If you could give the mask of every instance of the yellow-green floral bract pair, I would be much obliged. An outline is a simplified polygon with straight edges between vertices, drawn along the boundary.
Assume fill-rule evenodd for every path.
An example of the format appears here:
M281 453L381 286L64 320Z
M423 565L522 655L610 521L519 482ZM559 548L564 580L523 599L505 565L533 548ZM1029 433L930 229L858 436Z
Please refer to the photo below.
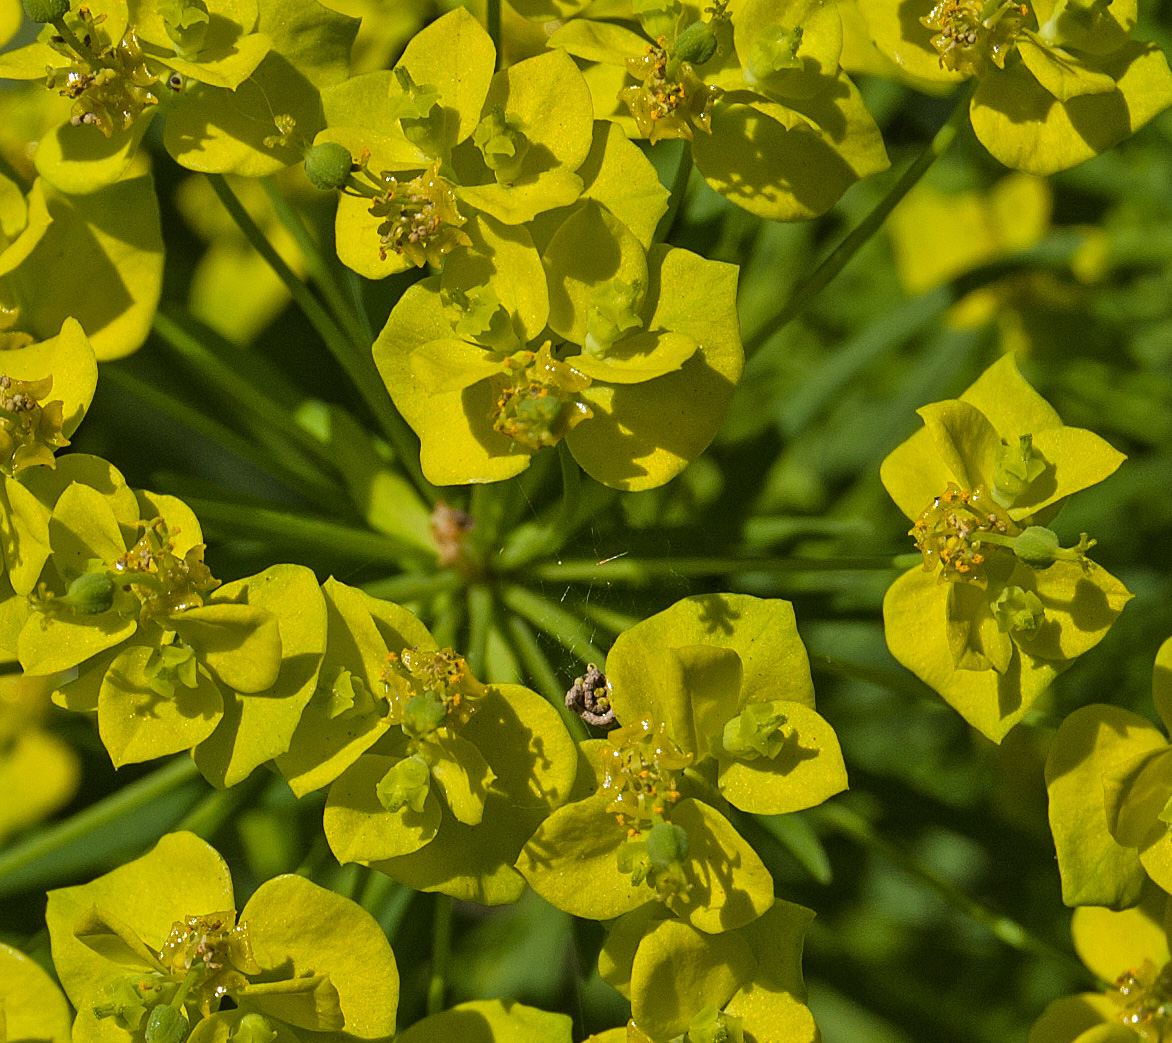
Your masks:
M894 657L943 696L974 727L998 743L1053 680L1072 660L1098 643L1131 596L1119 581L1086 557L1086 534L1075 547L1062 548L1047 524L1067 497L1110 476L1124 457L1092 432L1064 426L1057 414L1022 378L1009 354L990 367L959 399L934 403L918 410L926 425L884 459L880 475L890 495L914 524L911 533L924 557L924 567L908 571L891 585L883 604L886 639Z
M774 904L772 878L758 857L723 814L728 804L756 814L780 814L814 806L846 787L846 775L834 730L815 710L808 664L789 603L736 595L690 597L621 634L607 659L606 690L619 727L604 739L585 742L575 792L581 798L552 813L526 847L517 864L533 888L554 905L576 915L607 920L658 903L706 934L732 930L754 920Z
M1104 990L1063 997L1050 1003L1030 1031L1027 1043L1163 1043L1172 1031L1172 964L1169 953L1169 916L1168 895L1149 886L1140 905L1120 912L1092 905L1075 910L1070 931L1076 950L1088 970L1108 986Z
M585 471L604 484L629 491L666 484L703 451L716 434L744 365L735 304L736 268L677 248L656 245L648 250L618 218L596 201L586 200L564 219L539 255L526 227L502 226L486 216L467 222L470 245L451 254L442 274L412 286L396 306L374 346L374 357L395 404L420 437L423 473L437 485L509 479L528 467L533 454L562 440Z
M752 213L771 220L804 220L827 211L853 182L888 168L882 137L852 82L839 67L843 31L836 6L803 0L733 0L712 5L620 2L595 5L568 21L548 41L587 63L586 72L598 117L616 120L632 138L687 138L698 170L715 190ZM642 35L627 26L639 23Z
M177 162L194 170L264 176L300 160L303 148L323 126L320 91L347 78L349 50L359 23L310 0L211 0L94 0L44 28L37 42L0 56L0 77L45 81L46 87L67 96L61 124L42 139L35 155L38 173L64 191L87 192L119 180L133 158L155 112L165 113L164 145Z
M1129 39L1137 15L1135 0L1092 2L1085 0L909 0L858 0L876 46L905 72L926 82L945 83L976 77L980 80L970 103L970 118L978 139L998 160L1013 168L1044 175L1067 169L1114 147L1172 103L1172 79L1164 53L1156 46Z
M228 867L216 851L191 833L166 834L151 852L86 884L51 891L46 915L57 974L78 1013L72 1036L74 1043L141 1041L146 1031L159 1039L186 1039L196 1043L222 1043L229 1039L298 1040L305 1031L322 1040L382 1039L394 1034L399 982L394 956L379 923L357 904L296 875L278 876L260 884L238 916ZM219 1010L224 997L233 1001L233 1009Z
M1064 900L1069 905L1101 905L1118 909L1135 905L1148 878L1166 890L1172 887L1172 756L1172 749L1165 733L1172 729L1172 639L1165 641L1157 654L1153 679L1153 698L1164 732L1142 716L1119 707L1096 703L1076 710L1063 721L1051 745L1046 766L1050 823L1056 846Z
M297 795L329 785L323 825L329 845L340 862L361 862L418 890L437 891L489 905L517 901L525 882L512 866L522 846L546 815L568 796L576 765L575 747L557 712L541 696L517 684L482 685L452 649L442 649L411 612L329 579L323 587L328 613L328 640L318 686L287 749L275 762Z

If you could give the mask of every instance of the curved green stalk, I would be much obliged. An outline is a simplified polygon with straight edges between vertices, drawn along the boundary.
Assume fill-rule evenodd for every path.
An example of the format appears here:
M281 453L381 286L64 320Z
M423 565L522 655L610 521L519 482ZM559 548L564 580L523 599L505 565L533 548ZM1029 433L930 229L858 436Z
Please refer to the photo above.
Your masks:
M9 892L11 888L3 885L19 872L52 855L58 855L67 845L111 828L114 824L133 816L149 804L199 777L198 769L189 756L179 756L144 778L125 787L62 822L44 829L8 849L0 858L0 894Z
M208 179L217 195L247 239L282 281L298 306L321 337L327 348L345 372L382 428L393 448L397 459L424 498L433 505L438 499L438 492L424 477L420 468L418 443L413 432L394 407L368 351L359 349L342 331L317 299L280 256L236 197L222 175L207 174Z
M427 995L427 1012L429 1016L441 1013L444 1009L444 1002L446 990L446 980L451 944L453 898L444 894L437 894L435 898L432 943L431 971Z
M883 198L795 290L774 321L769 324L765 338L746 345L746 354L750 356L764 344L765 340L792 321L838 274L879 229L891 212L934 163L951 145L968 115L969 103L978 82L974 77L959 94L955 107L942 127L902 174Z
M590 737L586 723L566 706L564 692L553 668L528 624L516 616L509 616L507 620L508 636L520 662L540 693L557 709L573 738L579 742Z
M778 575L828 572L904 570L920 562L923 558L918 553L868 558L804 558L800 559L716 557L706 558L653 559L624 557L602 561L566 561L533 567L531 575L540 580L573 583L597 583L612 582L640 585L665 577L690 578L736 574L759 573Z

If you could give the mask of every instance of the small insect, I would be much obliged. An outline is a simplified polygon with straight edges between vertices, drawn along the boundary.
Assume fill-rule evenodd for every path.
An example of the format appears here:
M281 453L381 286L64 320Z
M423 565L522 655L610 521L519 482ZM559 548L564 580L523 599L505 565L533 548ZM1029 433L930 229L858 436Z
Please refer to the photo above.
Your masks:
M173 91L177 92L183 89L184 83L184 78L179 72L175 71L168 77L167 86Z

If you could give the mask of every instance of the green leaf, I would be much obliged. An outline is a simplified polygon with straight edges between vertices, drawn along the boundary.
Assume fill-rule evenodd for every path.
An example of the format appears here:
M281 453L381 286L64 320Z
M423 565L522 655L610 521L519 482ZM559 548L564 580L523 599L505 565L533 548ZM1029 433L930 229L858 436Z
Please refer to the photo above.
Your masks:
M1172 75L1160 49L1132 41L1101 61L1100 70L1116 82L1115 92L1077 96L1066 102L1059 101L1043 87L1024 64L1008 63L1004 70L993 69L982 80L969 106L972 126L982 144L1004 165L1044 176L1072 167L1105 151L1124 140L1172 102Z
M708 936L681 922L670 920L657 923L641 940L632 965L630 987L633 1020L640 1028L654 1038L671 1039L684 1033L695 1016L706 1006L721 1008L752 975L756 959L747 941L735 932Z
M1087 65L1076 57L1060 49L1038 44L1026 36L1017 41L1017 51L1026 67L1047 92L1063 103L1080 96L1109 93L1116 89L1115 82L1112 77Z
M447 147L450 148L470 135L481 117L485 99L494 73L496 57L492 40L476 18L463 8L457 8L433 22L411 39L395 68L407 68L416 83L431 86L438 90L442 107L456 117L448 117Z
M670 895L666 901L668 908L699 930L710 933L732 930L754 920L771 907L774 901L772 876L753 849L718 811L692 797L677 802L671 812L671 824L682 827L688 835L689 855L683 866L689 889Z
M991 488L997 451L1001 445L997 432L980 411L967 403L959 400L950 400L925 406L917 411L924 421L936 451L957 483L964 489L972 490L981 485ZM939 487L934 495L944 492L944 487Z
M35 244L13 269L8 267L20 254L21 238L0 259L0 274L15 295L20 308L20 327L41 341L58 335L67 317L74 317L84 330L99 361L106 361L135 352L148 335L161 290L163 251L159 213L151 177L139 177L119 182L83 196L67 196L38 181L29 192L30 210L45 209L53 223L39 236L32 221L22 236L35 236ZM69 257L69 265L61 265L62 256Z
M57 499L49 524L50 541L53 551L53 561L60 577L66 583L87 570L89 563L95 559L109 569L126 549L118 519L107 497L96 489L73 481Z
M172 696L165 696L151 688L151 678L145 668L153 650L145 645L126 649L115 659L105 674L98 697L99 733L115 767L157 758L194 747L212 734L223 715L223 698L217 685L206 673L199 671L194 689L178 682Z
M92 400L97 381L97 360L83 329L75 319L69 317L63 321L59 334L46 340L3 353L2 373L12 379L30 381L53 375L53 385L47 401L61 401L63 410L62 431L67 436L71 435L80 423Z
M414 854L374 863L372 867L415 889L441 892L486 905L517 901L525 884L514 866L525 844L550 812L565 800L573 783L577 762L575 747L556 710L537 694L517 685L495 685L476 702L476 713L461 727L460 736L478 749L498 778L485 799L482 822L473 827L446 815L434 840Z
M635 333L616 342L607 349L605 357L597 358L584 354L572 358L574 367L593 379L618 384L633 384L642 383L681 369L685 362L695 354L699 345L688 335L666 332Z
M650 248L659 219L667 212L670 193L660 182L654 167L643 153L616 124L600 119L594 123L594 136L590 153L576 171L584 182L583 197L597 201L629 229L646 250Z
M49 976L34 960L10 946L0 942L0 1024L5 1026L7 1040L36 1040L48 1043L69 1043L71 1035L71 1015L64 996Z
M938 583L934 575L916 567L896 579L884 597L883 610L886 641L894 657L923 681L934 689L976 729L998 744L1067 664L1041 661L1023 651L1016 651L1004 672L957 669L947 634L947 602L950 583Z
M663 329L693 337L701 348L677 371L644 383L614 386L597 383L580 394L594 411L594 417L571 430L565 439L574 457L587 473L609 487L632 491L654 488L672 479L707 448L721 423L744 364L735 307L736 268L672 247L655 246L648 254L649 287L646 302L654 302L654 311L644 324L648 330Z
M93 906L78 919L73 928L74 937L105 959L126 967L147 970L159 970L160 964L158 956L143 943L141 939L131 928L116 917Z
M1076 710L1063 721L1050 747L1046 765L1050 826L1055 840L1064 902L1068 905L1101 905L1119 909L1136 903L1145 874L1136 851L1120 844L1112 835L1103 793L1103 778L1115 768L1166 746L1166 740L1156 728L1138 715L1122 709L1097 704Z
M398 1043L449 1043L458 1039L462 1043L571 1043L572 1022L568 1015L547 1012L512 1001L499 999L465 1002L439 1014L422 1019L411 1026L398 1037Z
M406 803L398 812L389 812L379 800L376 790L379 782L396 763L396 758L369 754L363 755L331 785L323 817L324 831L332 852L340 862L369 862L393 858L416 851L435 838L443 814L441 805L433 790L429 791L422 812L416 812Z
M189 916L234 908L231 879L226 864L210 846L189 832L166 834L149 853L86 884L50 891L46 916L53 949L54 965L65 991L79 1013L75 1032L88 1034L77 1038L99 1039L98 1023L92 1012L93 1003L100 1001L105 985L125 975L126 969L108 961L74 936L74 926L95 906L126 924L148 948L157 951L169 935L174 922Z
M647 257L639 241L607 211L596 202L587 202L562 224L545 250L542 259L548 278L550 301L549 323L551 330L568 341L580 345L585 343L590 309L595 291L606 282L618 280L637 289L641 300L649 282Z
M888 57L906 74L928 83L956 83L967 78L966 74L948 69L941 63L939 53L930 42L934 32L925 26L921 20L929 15L935 4L935 0L858 0L858 6L863 16L875 47L883 54Z
M655 893L647 883L632 884L630 874L619 871L617 858L619 849L627 839L626 832L606 809L611 799L601 793L555 810L539 827L522 851L517 866L531 888L557 908L576 916L604 920L618 917L654 900Z
M470 218L463 230L471 240L471 245L454 250L446 260L439 285L442 293L450 295L456 290L467 294L482 286L491 286L506 314L513 335L521 344L495 343L495 327L478 340L487 345L510 351L538 337L549 319L549 301L545 272L540 257L527 229L522 226L502 225L489 216L478 215ZM450 323L447 337L452 335Z
M249 923L254 954L263 971L295 977L315 974L327 976L337 993L347 1034L369 1040L394 1033L400 979L394 956L384 932L372 916L354 902L325 889L300 876L284 875L267 881L258 888L242 911L240 919ZM267 1004L255 999L252 1003L263 1012Z
M227 788L243 780L257 767L287 752L303 711L315 692L326 641L327 616L324 598L312 570L298 565L276 565L257 575L216 589L216 599L226 601L240 598L249 606L272 613L278 627L281 652L280 670L273 684L257 695L235 693L225 701L224 714L215 732L197 747L193 754L202 774L214 785Z
M886 169L889 165L881 134L850 79L840 70L820 91L807 98L788 98L785 105L755 100L753 95L731 95L714 109L711 134L697 134L691 143L697 168L713 188L739 206L769 220L791 221L809 219L827 211L855 181Z
M14 738L9 739L5 754L0 759L0 789L8 797L0 807L0 843L4 843L17 832L42 821L69 802L77 791L80 778L80 762L74 749L52 733L27 727Z
M322 106L329 126L319 134L315 142L332 141L344 145L355 158L366 148L371 152L369 163L372 170L407 171L422 170L431 164L431 158L403 135L398 118L393 112L392 99L397 93L395 77L392 71L378 71L363 74L344 80L322 92Z
M719 784L721 794L734 806L751 813L768 815L788 813L815 806L847 788L847 774L838 740L832 727L811 708L796 702L779 701L773 704L785 714L787 734L785 744L777 756L768 760L761 758L745 761L722 757Z
M216 600L175 615L169 621L183 641L195 649L202 663L227 687L248 694L266 691L276 682L280 669L282 653L279 623L273 613L261 607Z
M251 33L231 42L212 42L209 31L209 41L200 52L198 61L191 61L179 56L168 56L160 59L164 65L191 79L209 86L235 90L251 76L272 48L272 44L268 37L261 33ZM212 28L216 27L218 21L213 19Z
M381 601L331 578L322 585L327 611L326 651L319 671L318 694L306 706L287 753L277 757L277 766L298 796L331 783L397 721L391 719L389 708L380 700L373 711L364 714L329 716L328 707L330 690L343 669L359 678L371 694L385 692L382 676L388 651L399 653L405 648L436 648L435 642L422 624L411 613L391 603Z

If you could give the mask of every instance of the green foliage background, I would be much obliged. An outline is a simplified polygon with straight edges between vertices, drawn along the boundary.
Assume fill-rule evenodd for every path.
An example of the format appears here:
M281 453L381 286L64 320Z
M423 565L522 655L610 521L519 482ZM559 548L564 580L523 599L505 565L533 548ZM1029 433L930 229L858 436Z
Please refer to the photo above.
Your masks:
M739 306L749 365L717 442L676 481L660 489L611 497L556 555L561 561L615 562L629 572L571 580L540 561L527 584L569 612L579 629L563 643L537 637L565 688L613 632L606 621L643 618L688 594L724 590L791 599L813 663L819 709L839 734L852 786L832 807L799 814L779 838L738 817L786 897L818 911L805 945L810 1002L827 1043L970 1043L1021 1040L1047 1001L1087 984L1072 953L1047 821L1042 768L1047 743L1065 713L1088 702L1109 701L1151 717L1150 680L1155 651L1172 630L1172 114L1167 112L1109 153L1053 178L1053 223L1029 249L989 260L924 293L903 289L886 232L876 235L795 321L777 331L778 309L813 266L886 193L902 165L943 122L953 102L863 75L858 86L884 134L895 170L859 182L826 216L804 224L767 224L728 203L694 174L669 242L741 266ZM911 550L904 521L878 482L878 463L918 425L917 406L957 395L1007 347L1019 348L1022 371L1070 425L1091 428L1129 456L1116 476L1076 497L1054 523L1065 545L1087 530L1099 540L1093 556L1136 595L1103 643L1056 680L1047 704L995 748L887 654L878 610L894 569L834 568L834 559L889 558ZM162 312L181 332L103 369L96 398L72 448L110 458L134 485L183 496L202 519L213 573L227 581L287 560L394 597L396 569L346 532L366 528L355 508L342 503L333 517L184 417L186 409L251 441L265 422L209 375L227 365L290 410L306 397L340 403L362 419L366 408L295 307L284 307L247 347L230 344L184 314L197 265L231 236L222 230L210 248L182 205L189 173L164 160L154 166L167 244ZM0 848L0 938L47 962L44 889L85 879L145 849L159 834L181 822L218 846L232 864L240 905L259 880L301 866L343 894L358 886L357 866L337 869L320 835L321 793L297 801L279 778L260 771L242 786L216 794L199 779L184 783L40 860L8 874ZM452 1001L505 995L572 1015L577 1037L623 1020L623 1001L592 974L602 930L555 911L530 894L519 905L490 910L458 904L450 982ZM382 909L402 974L401 1027L423 1015L433 898L403 890ZM88 722L59 711L50 722L82 756L82 789L58 817L67 818L153 772L149 765L114 770ZM966 129L925 180L941 192L984 191L1005 174ZM497 505L520 524L556 512L559 484L538 474ZM999 303L992 321L961 329L945 319L954 302L984 289ZM373 329L379 329L414 270L362 288ZM1143 5L1135 36L1172 47L1172 4ZM323 244L333 235L329 196L295 197ZM682 145L673 141L649 151L670 186ZM213 349L209 359L175 349L187 327ZM695 564L739 555L770 560L756 569ZM496 495L477 489L450 499L478 513ZM963 233L942 210L930 235L943 243ZM340 528L318 531L281 518L324 518ZM826 559L825 568L789 567L794 559ZM146 143L162 157L156 124Z

